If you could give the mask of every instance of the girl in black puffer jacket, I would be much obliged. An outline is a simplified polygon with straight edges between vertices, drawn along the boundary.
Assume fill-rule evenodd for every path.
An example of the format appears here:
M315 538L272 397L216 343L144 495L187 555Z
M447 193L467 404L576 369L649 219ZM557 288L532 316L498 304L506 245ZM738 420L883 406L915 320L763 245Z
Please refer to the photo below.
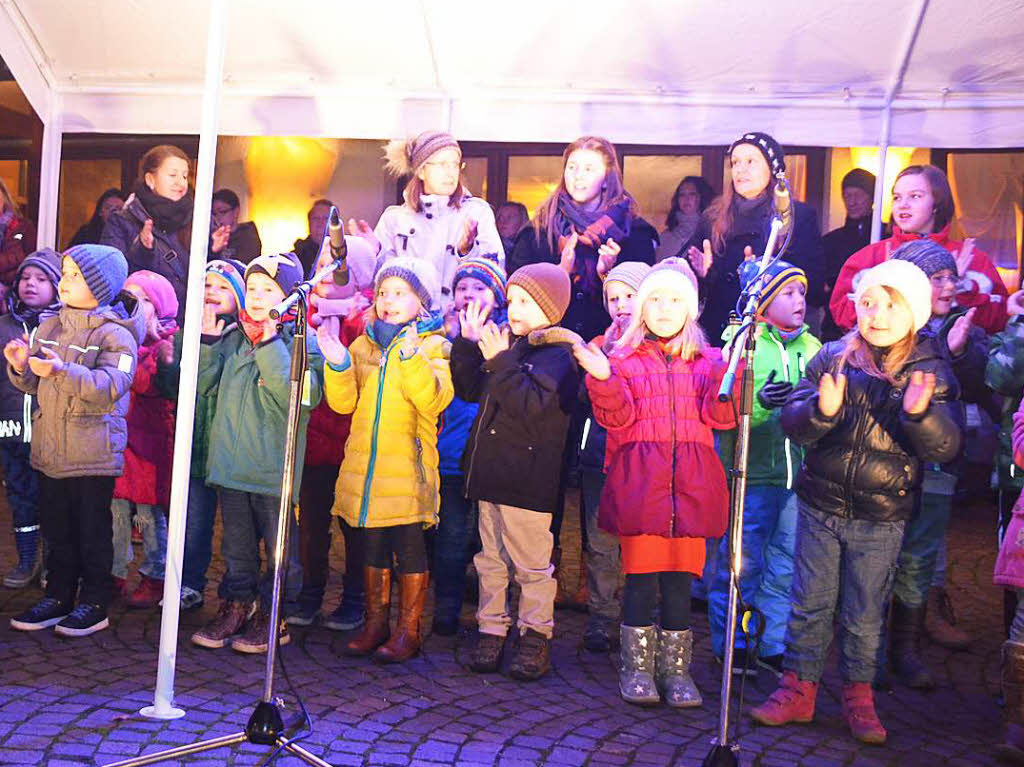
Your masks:
M838 606L840 617L840 672L844 680L843 713L856 739L870 743L883 743L887 734L875 714L871 683L875 677L885 606L889 600L906 521L911 517L922 476L921 461L944 463L955 457L961 443L962 411L957 407L958 386L950 365L932 339L917 341L916 334L931 316L931 283L922 270L908 261L889 260L865 272L855 291L858 327L843 339L826 345L813 360L782 411L781 424L790 438L808 447L796 485L799 504L793 601L787 632L783 680L769 700L751 712L754 720L770 725L812 720L816 693L832 631L832 617Z

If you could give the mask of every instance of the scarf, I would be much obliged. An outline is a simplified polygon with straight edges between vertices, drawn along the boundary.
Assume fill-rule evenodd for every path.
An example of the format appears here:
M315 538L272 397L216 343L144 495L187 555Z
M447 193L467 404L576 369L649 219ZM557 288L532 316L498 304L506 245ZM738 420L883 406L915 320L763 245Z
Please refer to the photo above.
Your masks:
M179 201L173 201L154 192L144 183L140 182L136 184L133 191L153 221L156 228L169 233L175 233L184 228L191 222L193 209L193 197L189 191Z
M243 309L238 312L237 318L238 324L244 334L254 346L259 344L264 341L264 322L255 320ZM278 319L278 324L283 324L295 320L295 313L289 312Z
M558 196L558 211L551 224L558 236L559 253L573 233L578 234L578 242L589 247L577 251L572 278L574 283L578 283L587 294L601 293L602 288L601 281L597 274L597 248L609 239L613 239L621 245L629 235L631 226L630 205L632 201L627 197L603 210L589 211L583 210L565 190L560 190Z
M385 350L388 348L407 323L400 324L390 323L376 318L373 324L373 337L381 348Z
M747 199L739 195L734 196L733 204L735 216L730 231L730 236L745 234L761 234L764 227L764 221L768 216L768 207L771 197L767 189L754 199Z
M46 306L37 308L28 306L17 297L17 285L11 288L7 298L8 311L14 319L30 328L36 327L44 320L57 315L61 307L60 301L55 297L54 301Z

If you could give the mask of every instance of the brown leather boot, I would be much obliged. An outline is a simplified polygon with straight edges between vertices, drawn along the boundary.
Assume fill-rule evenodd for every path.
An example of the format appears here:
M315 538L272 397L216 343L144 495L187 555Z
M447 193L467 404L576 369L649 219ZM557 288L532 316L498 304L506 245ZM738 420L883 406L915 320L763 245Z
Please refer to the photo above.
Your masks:
M352 656L368 656L390 638L390 610L391 574L390 569L367 567L363 569L366 598L366 618L360 633L345 645L344 654Z
M928 590L926 606L925 630L932 641L944 647L955 650L963 650L970 646L973 640L972 636L959 626L948 594L944 588L933 586Z
M381 663L392 663L403 662L413 657L419 652L422 641L422 616L429 585L429 573L400 574L400 611L397 629L394 635L374 653L374 661Z

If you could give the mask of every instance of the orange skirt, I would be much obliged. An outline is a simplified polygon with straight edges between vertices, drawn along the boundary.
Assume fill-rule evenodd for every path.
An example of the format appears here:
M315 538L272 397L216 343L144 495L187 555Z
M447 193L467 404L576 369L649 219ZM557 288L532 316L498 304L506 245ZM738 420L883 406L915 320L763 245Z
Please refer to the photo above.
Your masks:
M706 558L706 538L671 538L654 535L620 536L624 574L639 574L661 572L689 572L698 577L702 575Z

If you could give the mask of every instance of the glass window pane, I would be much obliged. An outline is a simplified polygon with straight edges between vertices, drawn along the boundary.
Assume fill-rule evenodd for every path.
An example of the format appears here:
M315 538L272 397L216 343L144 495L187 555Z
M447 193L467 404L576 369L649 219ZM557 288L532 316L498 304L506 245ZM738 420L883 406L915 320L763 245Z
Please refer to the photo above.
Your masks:
M997 267L1015 272L1020 262L1023 218L1021 180L1024 175L1024 153L1004 152L979 153L951 152L947 159L948 175L956 212L951 231L955 238L975 237L977 249L986 252ZM1012 284L1017 282L1016 275L1008 275Z
M806 202L807 176L807 156L800 154L785 154L786 176L794 198L802 202ZM727 155L724 162L723 187L731 183L730 159Z
M4 182L15 201L24 213L24 209L27 204L28 163L24 160L12 159L8 160L0 160L0 177Z
M558 186L562 172L562 155L548 155L546 156L510 156L508 162L508 183L506 199L515 202L519 202L525 205L531 218L535 215L536 210Z
M624 158L624 181L626 188L638 203L641 215L659 231L665 229L673 193L684 176L702 176L702 157L698 155L629 155Z
M94 212L96 200L107 188L119 188L121 184L121 160L115 159L66 160L61 163L60 187L58 206L58 240L61 244L62 249L66 247L79 228L90 220Z
M463 174L467 186L473 195L487 200L487 183L488 161L487 157L464 157L465 167Z

